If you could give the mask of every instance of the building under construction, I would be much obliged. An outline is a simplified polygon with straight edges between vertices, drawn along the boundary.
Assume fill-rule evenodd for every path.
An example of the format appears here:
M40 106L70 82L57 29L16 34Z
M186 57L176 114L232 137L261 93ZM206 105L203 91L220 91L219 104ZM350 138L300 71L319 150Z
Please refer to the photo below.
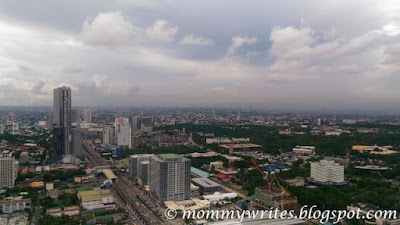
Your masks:
M259 187L255 189L255 194L256 198L255 199L257 204L265 208L277 208L280 210L293 210L298 211L299 209L299 205L297 200L296 197L291 196L291 194L283 188L272 186L271 189L262 187Z
M300 208L296 197L292 196L287 190L287 189L280 185L279 180L275 177L275 173L268 176L260 169L257 162L252 158L252 162L256 168L268 183L266 187L259 187L255 189L255 199L256 203L262 207L270 209L271 208L276 208L280 210L294 210L298 212Z

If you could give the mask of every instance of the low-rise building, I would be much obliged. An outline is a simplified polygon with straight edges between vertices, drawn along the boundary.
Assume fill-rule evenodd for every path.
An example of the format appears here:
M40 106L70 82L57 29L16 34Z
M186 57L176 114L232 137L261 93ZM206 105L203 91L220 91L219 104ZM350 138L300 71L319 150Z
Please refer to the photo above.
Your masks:
M315 147L313 146L297 146L291 150L293 151L293 152L297 154L314 154L315 152Z
M194 210L209 209L210 207L210 201L206 200L202 200L195 198L193 198L193 199L181 201L165 201L164 203L167 208L171 208L177 210Z
M215 162L210 162L210 169L214 170L223 168L224 167L223 165L223 161L213 161Z
M82 207L87 210L102 209L111 209L115 208L115 200L114 195L110 194L108 190L102 190L97 190L80 191L77 193L78 199L80 199L82 203Z
M203 195L202 197L207 200L211 202L211 203L215 203L222 200L231 199L238 197L237 193L224 193L216 192L210 195Z
M211 180L207 178L192 178L192 183L199 187L201 192L205 193L206 192L211 192L220 191L222 188L222 186L214 181Z
M0 201L0 207L2 208L2 212L5 213L12 213L16 211L22 211L27 208L30 209L31 207L31 199L28 198L24 199L23 200L23 196L18 196L16 197L8 197L3 200Z
M46 210L46 215L49 215L55 217L61 217L62 215L62 209L60 208L51 208Z
M54 183L52 182L47 182L46 185L46 191L50 191L54 189Z

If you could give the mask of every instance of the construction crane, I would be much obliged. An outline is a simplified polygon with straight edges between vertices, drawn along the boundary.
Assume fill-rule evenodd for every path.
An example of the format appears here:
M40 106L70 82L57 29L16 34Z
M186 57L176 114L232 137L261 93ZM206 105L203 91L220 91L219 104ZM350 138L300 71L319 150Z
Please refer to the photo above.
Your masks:
M279 181L276 177L275 174L268 176L259 168L258 164L255 159L251 159L251 161L254 165L256 169L257 169L267 182L268 188L268 193L273 199L273 196L276 196L280 199L277 201L280 201L279 206L280 209L284 209L285 203L285 198L291 195L290 194L289 192L288 194L287 187L286 188L281 185ZM277 190L273 190L273 185L275 184L280 188ZM288 203L296 203L297 205L297 200L293 201L288 201Z
M233 171L234 169L234 160L232 159L233 155L234 157L233 150L231 147L229 150L229 157L230 155L228 162L228 169L229 171Z

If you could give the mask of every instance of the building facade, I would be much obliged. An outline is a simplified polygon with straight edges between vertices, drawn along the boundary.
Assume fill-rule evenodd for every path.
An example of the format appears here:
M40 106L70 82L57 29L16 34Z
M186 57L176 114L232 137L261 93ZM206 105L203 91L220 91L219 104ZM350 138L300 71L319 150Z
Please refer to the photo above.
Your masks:
M160 155L152 156L150 160L150 194L159 204L163 204L165 200L166 201L181 201L190 199L190 190L191 176L190 172L191 162L190 160L181 156L174 154L162 154Z
M53 124L54 134L53 138L54 144L54 152L53 156L55 160L60 160L65 155L69 155L72 153L71 148L71 88L63 86L58 88L54 89L53 104L53 121L52 119Z
M141 167L141 162L144 161L150 161L150 158L155 155L153 154L140 154L136 155L131 155L130 158L130 169L129 167L130 176L134 178L140 176L142 168Z
M5 200L0 201L0 206L2 210L3 213L12 213L16 211L22 211L25 209L30 209L31 207L31 199L27 198L28 199L23 199L22 196L18 196L16 197L10 197L3 199Z
M7 154L2 153L4 154L0 154L0 188L13 188L15 184L15 181L18 169L15 158L13 157L12 157L11 153Z
M72 150L73 154L74 154L79 157L83 155L83 130L77 128L73 128L75 129L72 129Z
M103 144L114 145L116 143L115 140L115 127L113 126L104 126L103 131Z
M154 123L154 121L152 117L143 117L141 120L141 125L140 129L145 132L149 132L153 131Z
M74 123L81 123L80 112L78 109L72 109L71 112L71 122Z
M141 128L141 117L139 116L132 116L131 118L130 116L131 124L132 131L136 130L140 130Z
M115 118L115 128L116 140L116 144L119 146L124 146L130 148L131 148L132 141L131 140L131 125L129 121L129 118Z
M83 121L86 123L92 123L92 111L89 109L85 109L83 112Z
M333 161L322 160L318 162L311 162L311 180L320 183L327 183L325 184L334 183L343 183L344 181L344 166L338 164Z

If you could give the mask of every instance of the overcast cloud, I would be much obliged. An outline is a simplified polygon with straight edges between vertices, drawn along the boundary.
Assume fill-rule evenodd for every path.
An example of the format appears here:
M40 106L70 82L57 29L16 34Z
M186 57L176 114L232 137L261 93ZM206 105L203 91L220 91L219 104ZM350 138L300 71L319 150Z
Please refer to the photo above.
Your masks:
M396 1L306 1L259 1L203 0L199 1L171 0L119 0L115 1L99 0L50 0L30 1L1 0L0 5L0 105L52 105L52 88L64 85L70 86L73 91L73 106L191 106L317 109L327 105L334 106L338 109L390 109L400 109L400 4Z

